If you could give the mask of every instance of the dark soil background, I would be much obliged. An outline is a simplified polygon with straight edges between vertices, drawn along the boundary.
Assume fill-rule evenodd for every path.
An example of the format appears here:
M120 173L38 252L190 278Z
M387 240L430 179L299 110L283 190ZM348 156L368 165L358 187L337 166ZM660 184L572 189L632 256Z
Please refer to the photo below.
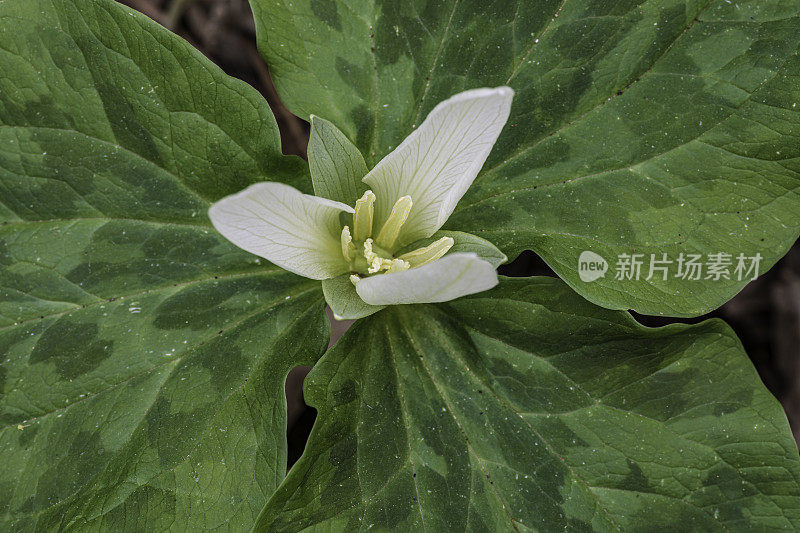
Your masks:
M781 261L721 308L703 317L688 320L636 315L637 320L648 326L659 326L674 322L695 323L711 317L723 318L735 330L767 387L782 402L794 431L796 440L800 440L800 240ZM244 80L261 92L269 103L280 127L284 153L305 156L309 128L307 123L291 114L280 101L270 78L268 66L259 55L256 46L254 22L247 0L117 0L140 11L187 40L231 76ZM297 367L287 378L289 465L301 455L316 412L304 403L302 397L302 382L309 368ZM510 264L501 267L501 273L510 276L555 275L534 253L526 252ZM334 323L333 339L339 339L348 324Z

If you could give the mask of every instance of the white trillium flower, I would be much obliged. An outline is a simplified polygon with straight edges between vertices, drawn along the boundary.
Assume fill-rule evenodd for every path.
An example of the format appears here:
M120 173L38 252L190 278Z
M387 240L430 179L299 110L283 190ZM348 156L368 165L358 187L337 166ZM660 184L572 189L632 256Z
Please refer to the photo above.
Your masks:
M298 275L318 280L349 279L349 283L337 286L339 291L354 289L366 308L344 318L364 316L387 305L442 302L490 289L498 283L495 266L475 253L451 251L455 240L450 236L441 237L426 245L407 251L408 245L434 235L444 224L481 169L509 116L513 91L507 87L462 92L437 105L422 124L354 186L343 183L314 188L316 192L339 198L351 198L360 192L342 193L349 187L369 187L352 206L336 200L305 194L290 186L276 182L261 182L211 205L209 216L215 228L235 245ZM336 313L334 305L326 289L326 297Z

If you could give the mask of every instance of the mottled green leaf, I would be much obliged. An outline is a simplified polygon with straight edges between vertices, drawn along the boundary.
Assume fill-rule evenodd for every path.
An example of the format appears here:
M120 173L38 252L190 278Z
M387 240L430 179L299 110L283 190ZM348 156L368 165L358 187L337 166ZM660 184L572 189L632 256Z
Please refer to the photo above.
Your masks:
M600 309L580 298L561 282L547 277L504 281L497 289L439 306L395 306L358 322L319 362L306 381L306 399L320 411L306 451L260 516L257 530L289 532L313 527L320 531L512 531L752 531L794 529L800 527L800 459L780 404L767 392L731 330L719 320L650 330L637 324L625 313Z
M367 168L362 155L349 139L331 123L321 118L311 116L311 130L308 148L309 166L315 195L344 203L352 207L367 189L366 184L361 179L367 175Z
M327 346L327 328L319 285L281 270L234 247L212 229L206 214L210 202L262 179L280 180L309 189L302 161L281 156L277 127L266 103L252 88L228 77L186 43L140 15L109 0L0 0L0 376L0 529L5 531L102 530L108 531L246 529L284 476L286 465L284 379L295 364L312 364Z
M776 262L800 234L798 184L800 176L800 5L794 1L770 0L492 0L407 1L250 0L258 23L260 44L284 102L302 117L313 113L332 121L360 147L371 166L400 143L438 102L466 88L509 85L516 91L511 117L484 169L445 227L486 237L512 258L525 248L534 249L570 285L593 302L612 308L630 308L653 314L697 315L724 303L747 283L730 273L731 279L689 281L675 277L676 263L667 279L645 279L651 254L677 261L680 253L763 255L762 272ZM585 249L600 254L611 264L611 274L589 284L578 279L578 257ZM646 262L640 280L615 280L613 273L618 254L642 253Z

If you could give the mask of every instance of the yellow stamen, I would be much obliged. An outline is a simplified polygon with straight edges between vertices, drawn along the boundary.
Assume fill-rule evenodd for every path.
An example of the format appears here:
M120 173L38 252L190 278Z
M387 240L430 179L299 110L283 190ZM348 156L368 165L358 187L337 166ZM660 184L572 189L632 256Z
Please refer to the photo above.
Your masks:
M412 201L410 196L404 196L397 200L392 209L391 213L381 229L375 242L383 248L390 249L393 247L402 227L409 215L412 205Z
M403 254L399 258L410 263L412 268L419 267L432 262L446 254L454 244L454 240L450 237L443 237L425 247Z
M391 266L393 260L384 258L373 251L373 243L372 239L367 239L364 243L364 256L369 266L367 271L370 275L384 270L388 270Z
M351 282L354 286L359 282L361 278L358 275L352 274L349 278Z
M367 262L371 263L374 258L378 257L376 253L373 252L373 239L367 239L364 243L364 257L366 258Z
M341 242L342 252L345 259L348 263L352 260L356 252L356 248L352 241L353 240L348 226L344 226L341 235Z
M364 243L364 256L368 264L368 273L372 274L380 271L382 266L382 258L378 254L373 251L373 239L367 239Z
M354 216L353 238L357 241L363 241L370 237L372 233L373 218L375 197L373 191L367 190L361 198L356 201Z
M410 269L410 264L402 259L393 259L387 272L389 274L393 273L400 272Z
M368 273L371 274L377 273L384 269L385 269L385 264L383 259L379 258L375 258L370 264L368 269Z

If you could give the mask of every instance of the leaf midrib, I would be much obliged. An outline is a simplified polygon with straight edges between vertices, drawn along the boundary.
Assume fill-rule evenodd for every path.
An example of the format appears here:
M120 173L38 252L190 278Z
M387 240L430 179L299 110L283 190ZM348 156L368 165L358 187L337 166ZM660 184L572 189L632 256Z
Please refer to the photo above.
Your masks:
M77 305L64 311L36 316L37 317L19 321L5 326L0 326L0 331L24 325L36 320L41 320L74 312L100 305L126 299L163 291L175 288L181 288L192 285L205 282L229 279L252 276L257 277L279 274L286 272L279 268L269 269L259 266L264 271L256 271L240 272L224 275L212 275L209 277L198 278L183 282L170 284L123 295L106 298L95 295L100 300L84 305Z
M412 457L413 453L410 424L406 407L405 396L402 387L397 360L394 348L390 342L388 346L396 379L396 384L399 395L400 395L402 416L405 428L406 436L406 440L408 447L408 460L412 469L412 474L415 474L416 470ZM424 532L427 531L422 505L418 482L416 475L412 475L412 478L416 494L416 498ZM388 325L384 320L384 329L387 339L392 337ZM398 467L398 474L403 469ZM383 488L389 485L387 481ZM378 344L373 341L373 346ZM364 511L366 513L366 505Z
M405 314L399 314L401 324L397 324L405 331L406 337L419 355L419 359L423 368L428 375L437 392L447 407L447 409L457 426L464 439L468 449L472 456L477 460L480 467L488 479L489 475L480 456L475 452L461 423L456 416L454 411L447 397L441 390L436 380L424 360L424 353L415 341L414 337L406 321ZM509 519L512 527L515 531L519 531L515 520L511 514L509 508L501 497L497 488L492 482L491 485L495 496ZM436 330L432 326L431 331Z
M172 362L181 360L183 356L200 347L218 335L238 326L241 320L237 320L219 330L215 330L213 334L196 341L180 354L162 363L157 364L141 372L136 373L124 379L105 388L85 396L73 402L53 410L16 422L10 424L4 427L0 427L0 433L13 427L20 423L25 423L40 419L65 410L76 404L92 398L113 389L126 382L149 373L154 370L166 365ZM279 299L269 302L263 306L260 306L257 311L252 314L254 316L279 304L285 300L285 296L281 294ZM302 291L289 295L292 296L299 296L314 289L316 287L311 287ZM251 315L246 315L243 320L251 317ZM39 334L44 333L49 327ZM0 405L0 409L6 406ZM11 389L15 388L16 384Z

